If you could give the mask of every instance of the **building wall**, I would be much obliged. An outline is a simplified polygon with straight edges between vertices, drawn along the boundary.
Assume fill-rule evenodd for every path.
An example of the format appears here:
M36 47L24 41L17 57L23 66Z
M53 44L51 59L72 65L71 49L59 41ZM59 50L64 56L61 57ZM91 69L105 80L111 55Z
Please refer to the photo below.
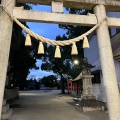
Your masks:
M99 55L98 45L96 36L95 35L92 37L93 38L89 40L90 48L88 49L84 49L84 56L88 58L88 62L93 65L96 65L95 68L92 69L92 71L99 70L101 70ZM95 95L97 99L101 101L106 102L105 93L105 88L103 83L102 74L100 75L101 79L101 83L99 84L93 84L93 95ZM118 61L114 60L115 65L116 75L118 82L120 82L120 63Z
M104 102L106 102L105 88L103 82L103 78L101 73L100 77L101 79L101 83L99 84L93 84L93 95L95 95L97 100ZM98 89L98 90L97 91L97 89Z
M89 40L90 48L85 48L84 51L84 57L87 57L88 59L88 63L93 64L91 65L95 65L95 68L92 69L92 71L97 70L101 69L100 68L100 62L99 55L98 44L96 35L95 35Z
M118 82L120 82L120 63L118 61L114 60L115 67L116 75Z
M94 35L89 41L90 47L89 49L85 48L87 49L84 49L84 57L87 57L88 58L88 62L93 65L96 65L95 68L91 69L91 71L100 70L101 70L101 68L99 56L98 44L96 35ZM101 101L106 102L105 92L105 88L103 83L102 74L100 75L101 79L101 83L99 84L93 84L93 95L95 95L97 99ZM118 61L114 60L116 75L118 81L120 84L120 63Z

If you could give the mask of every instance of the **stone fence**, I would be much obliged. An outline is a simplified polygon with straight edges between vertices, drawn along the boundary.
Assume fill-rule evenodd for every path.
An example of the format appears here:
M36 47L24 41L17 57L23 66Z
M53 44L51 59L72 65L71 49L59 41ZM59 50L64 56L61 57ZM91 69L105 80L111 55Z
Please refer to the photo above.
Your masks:
M4 99L9 100L15 99L19 97L19 89L17 88L13 89L5 89L4 95Z

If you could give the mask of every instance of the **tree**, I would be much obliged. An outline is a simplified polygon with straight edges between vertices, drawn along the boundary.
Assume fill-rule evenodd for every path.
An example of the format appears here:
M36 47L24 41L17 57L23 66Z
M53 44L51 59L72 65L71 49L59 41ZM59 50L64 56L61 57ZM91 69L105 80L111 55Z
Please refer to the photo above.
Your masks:
M79 55L71 56L71 46L60 47L62 56L61 59L56 59L52 56L54 56L55 47L51 45L47 47L46 53L44 57L42 58L43 62L42 66L41 67L42 70L51 71L52 71L56 74L58 74L61 78L61 91L62 93L66 92L64 90L64 84L66 80L66 79L73 78L77 77L77 76L81 71L82 70L81 68L82 58L84 57L83 53L82 42L80 41L81 42L77 42L78 54ZM66 34L65 34L61 37L62 36L58 36L57 35L56 40L60 39L59 40L69 39L74 38L79 36L91 28L85 27L84 27L73 25L59 25L60 28L65 29L67 30ZM70 14L85 14L89 11L84 10L66 9L68 10ZM74 59L78 59L76 60L80 61L78 65L74 65L73 62Z
M41 80L41 84L43 84L47 87L53 87L57 86L57 80L56 76L52 75L49 76L45 77L44 76Z
M66 36L69 38L67 39L71 39L77 37L81 35L90 29L90 27L81 26L73 25L61 25L60 23L59 27L62 29L67 30L65 37ZM78 59L76 60L81 61L84 56L83 51L83 46L82 48L83 43L84 42L80 41L76 43L78 51L78 55L74 56L73 55L73 59ZM67 8L67 9L69 12L69 14L76 14L85 15L90 12L91 13L93 12L89 10L90 11L86 10L80 9Z
M34 40L34 38L32 38L32 44L34 44L30 47L27 47L24 45L25 41L25 34L22 29L23 28L21 28L15 23L14 22L13 27L12 36L10 52L9 61L8 71L7 74L9 81L9 85L5 87L7 87L10 88L12 83L14 86L18 86L21 88L19 89L24 89L24 88L26 85L26 80L27 76L29 73L29 69L32 68L36 68L37 70L37 67L35 63L36 63L36 58L38 58L37 53L37 47L38 41ZM17 6L24 6L25 9L32 9L30 8L32 7L27 4L17 4ZM23 23L24 25L28 27L24 21Z
M71 56L68 54L67 55L67 56L63 54L66 53L70 53L69 48L70 50L70 46L67 46L68 49L65 49L65 47L61 47L61 51L62 57L61 59L55 59L54 56L55 47L51 45L49 47L48 45L45 53L45 55L46 56L42 57L43 64L42 62L41 68L42 70L51 71L52 71L56 74L61 77L61 92L63 93L65 92L64 89L65 78L64 80L65 76L69 77L67 75L69 71L67 70L71 69L71 62L69 61ZM60 36L57 38L61 39Z
M44 56L43 58L42 56L42 60L43 62L41 66L41 70L51 71L55 73L56 74L58 75L56 76L60 76L61 80L61 93L65 93L65 84L69 78L73 77L73 78L77 77L77 76L80 72L81 71L80 67L74 66L73 62L72 61L71 50L71 46L61 47L60 48L62 57L59 59L54 58L54 55L55 47L51 45L47 47L46 52ZM74 71L77 70L74 74L73 71Z

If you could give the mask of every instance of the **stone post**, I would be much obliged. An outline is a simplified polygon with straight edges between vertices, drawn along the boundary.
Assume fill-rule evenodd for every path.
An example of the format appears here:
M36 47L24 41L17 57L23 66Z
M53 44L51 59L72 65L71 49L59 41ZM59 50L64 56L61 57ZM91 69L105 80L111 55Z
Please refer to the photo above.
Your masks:
M107 22L108 21L104 21L97 30L98 45L99 49L100 57L101 64L103 77L103 81L105 88L107 103L109 114L109 119L112 120L119 120L120 118L120 99L119 94L117 81L116 77L114 64L112 52L110 38ZM99 22L106 17L106 13L105 6L103 5L96 5L94 8L94 12L97 17L98 21Z
M81 76L83 83L83 96L92 96L92 80L91 82L92 77L95 77L92 75L82 75L82 78Z
M4 10L0 7L0 120L1 118L1 114L2 106L4 91L5 84L6 78L7 69L9 56L10 45L11 41L12 27L13 22L10 17L6 14ZM5 7L6 7L11 14L13 13L13 9L15 4L15 0L2 0L1 5Z
M63 9L63 2L59 1L52 1L52 12L59 13L63 13L64 12Z

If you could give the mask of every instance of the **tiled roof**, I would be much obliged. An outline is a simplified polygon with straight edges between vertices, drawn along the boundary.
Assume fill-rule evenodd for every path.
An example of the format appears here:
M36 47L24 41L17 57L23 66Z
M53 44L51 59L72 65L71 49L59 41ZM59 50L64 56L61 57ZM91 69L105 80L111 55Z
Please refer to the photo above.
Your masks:
M113 54L113 58L118 61L120 62L120 32L118 33L111 38L111 42Z
M119 33L115 35L111 38L111 42L113 54L113 57L120 56L120 31Z

